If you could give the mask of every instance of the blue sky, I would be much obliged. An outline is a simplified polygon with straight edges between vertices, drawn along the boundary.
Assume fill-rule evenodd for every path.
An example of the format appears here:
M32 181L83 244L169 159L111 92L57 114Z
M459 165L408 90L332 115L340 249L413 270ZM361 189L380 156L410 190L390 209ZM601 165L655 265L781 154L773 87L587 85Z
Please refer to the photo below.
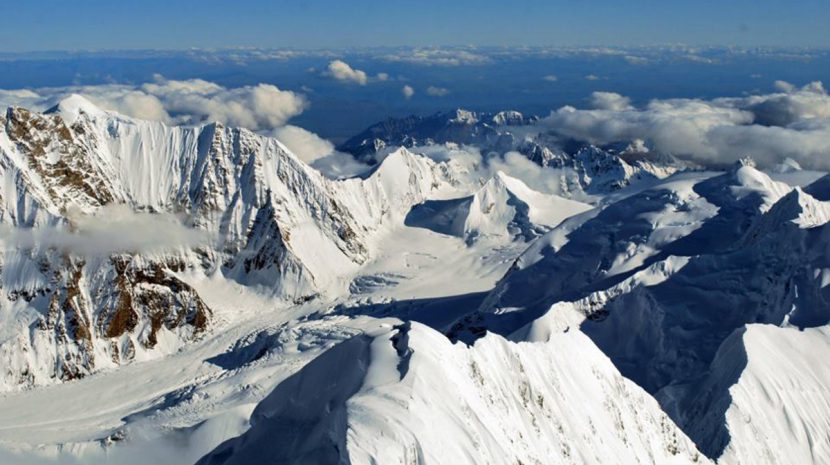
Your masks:
M681 43L693 45L786 46L830 46L830 2L826 0L695 0L589 0L515 0L456 0L452 1L410 0L316 0L271 1L263 0L188 0L172 1L34 0L5 5L0 36L0 51L13 52L48 50L236 47L240 46L310 48L423 45L642 45Z

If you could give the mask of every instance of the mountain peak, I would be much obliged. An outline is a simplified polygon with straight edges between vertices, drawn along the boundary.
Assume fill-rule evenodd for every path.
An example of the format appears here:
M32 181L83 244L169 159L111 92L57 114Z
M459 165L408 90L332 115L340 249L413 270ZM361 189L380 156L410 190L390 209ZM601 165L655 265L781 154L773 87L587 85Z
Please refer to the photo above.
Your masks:
M91 116L100 116L105 114L106 112L94 104L86 97L80 94L72 93L62 99L54 106L45 112L51 114L59 114L65 120L71 124L76 120L81 113Z
M453 112L453 117L450 121L450 123L458 123L472 125L478 123L478 118L475 112L459 108Z

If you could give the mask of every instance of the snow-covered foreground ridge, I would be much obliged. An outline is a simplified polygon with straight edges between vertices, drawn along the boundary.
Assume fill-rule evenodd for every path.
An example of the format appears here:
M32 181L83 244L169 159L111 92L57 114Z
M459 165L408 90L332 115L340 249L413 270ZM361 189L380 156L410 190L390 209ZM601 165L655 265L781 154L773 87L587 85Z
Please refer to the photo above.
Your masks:
M492 334L470 347L450 343L442 334L419 324L404 323L390 328L388 324L342 343L329 350L277 387L253 412L250 431L227 442L197 463L204 465L265 463L330 464L478 464L482 463L557 464L687 464L708 462L647 393L621 376L612 363L579 331L566 332L544 343L514 343Z
M214 123L196 127L172 127L159 123L132 119L98 109L82 97L73 95L45 114L12 107L0 119L0 222L2 233L0 320L0 391L80 377L101 368L168 353L205 333L214 318L212 310L177 274L187 272L224 276L284 300L304 301L319 296L341 293L348 283L341 280L373 256L372 236L449 180L444 167L402 149L394 153L366 179L330 181L295 157L277 140ZM110 220L117 213L132 221L127 231Z

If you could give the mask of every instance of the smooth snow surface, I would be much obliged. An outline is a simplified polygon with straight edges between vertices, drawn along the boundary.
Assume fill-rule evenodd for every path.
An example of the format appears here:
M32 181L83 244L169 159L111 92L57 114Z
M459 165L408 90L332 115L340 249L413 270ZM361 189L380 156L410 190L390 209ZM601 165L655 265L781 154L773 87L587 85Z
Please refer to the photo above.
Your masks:
M381 328L370 336L358 336L331 349L281 385L253 411L251 430L228 442L201 461L201 465L264 463L307 464L358 463L478 464L482 463L665 464L686 464L707 462L646 393L618 373L611 362L579 331L558 334L545 343L513 343L493 334L480 340L472 347L451 344L444 336L418 323Z

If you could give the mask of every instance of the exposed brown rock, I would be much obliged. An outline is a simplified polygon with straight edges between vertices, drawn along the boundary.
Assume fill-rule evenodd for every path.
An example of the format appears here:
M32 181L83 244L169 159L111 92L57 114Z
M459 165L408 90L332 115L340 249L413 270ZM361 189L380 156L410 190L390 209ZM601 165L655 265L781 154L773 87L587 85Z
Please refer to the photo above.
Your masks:
M11 108L7 113L6 129L11 140L23 154L28 156L28 164L42 179L53 202L58 205L63 205L68 199L61 197L57 188L78 192L89 199L92 204L102 205L114 201L114 196L95 168L90 163L85 148L76 142L71 130L59 115L43 115L20 108ZM47 152L60 154L56 160L47 160ZM81 126L77 122L72 128Z
M117 295L114 309L104 314L105 322L105 336L112 338L133 332L143 318L149 319L150 327L142 342L145 347L152 348L157 344L157 333L163 326L170 330L186 325L192 326L194 335L200 334L207 329L210 311L193 288L169 273L161 262L134 268L130 257L120 256L111 260L116 271L115 286ZM184 268L184 263L172 259L171 264L178 268Z
M111 338L117 337L125 333L133 331L138 323L138 316L132 305L132 291L126 277L126 268L127 264L122 260L112 259L117 274L115 282L118 295L114 311L106 328L105 335Z

